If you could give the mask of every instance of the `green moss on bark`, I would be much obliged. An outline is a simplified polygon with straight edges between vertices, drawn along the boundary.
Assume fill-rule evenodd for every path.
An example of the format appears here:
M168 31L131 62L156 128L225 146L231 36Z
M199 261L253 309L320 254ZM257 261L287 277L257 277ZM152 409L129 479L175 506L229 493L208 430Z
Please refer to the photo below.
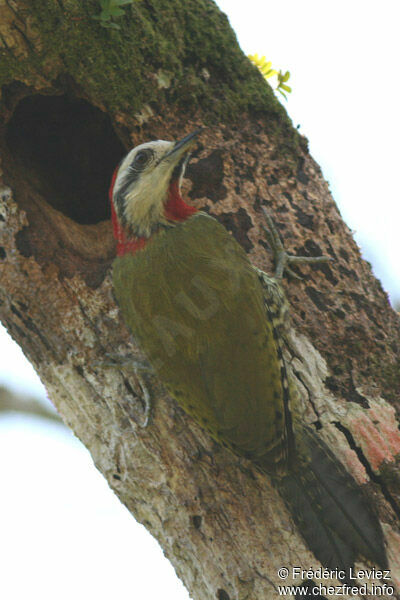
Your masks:
M137 114L148 104L154 113L164 115L167 107L171 105L188 116L193 115L207 123L233 123L246 114L262 118L268 131L278 133L281 137L280 144L293 150L298 146L298 135L270 87L240 49L227 18L211 0L140 0L125 8L125 15L117 20L121 30L104 29L92 17L101 11L97 0L19 0L18 5L22 19L32 23L32 30L41 42L33 42L26 58L16 62L9 52L3 51L3 66L0 83L20 78L27 80L39 72L51 83L67 73L79 85L86 95L112 112ZM169 87L159 86L159 72L171 83Z

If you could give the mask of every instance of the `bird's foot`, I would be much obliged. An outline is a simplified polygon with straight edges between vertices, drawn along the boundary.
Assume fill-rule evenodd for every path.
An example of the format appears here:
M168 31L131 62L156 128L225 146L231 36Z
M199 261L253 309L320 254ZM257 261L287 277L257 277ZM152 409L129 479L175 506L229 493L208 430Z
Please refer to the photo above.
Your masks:
M265 207L262 207L268 227L262 226L274 255L275 271L274 278L281 281L284 272L299 280L303 279L291 269L289 265L316 264L331 262L333 259L325 256L315 257L308 257L291 255L287 253L283 245L276 227L271 217Z
M143 405L143 421L138 423L140 427L145 428L148 426L152 411L151 397L146 380L146 376L155 374L155 372L151 365L145 360L134 358L130 355L126 355L114 353L105 353L103 361L95 362L94 366L105 368L111 368L130 371L134 371L134 376L138 383L142 392L140 399Z
M145 360L134 358L130 355L126 355L114 353L105 353L105 360L93 363L97 366L115 368L122 368L134 370L136 372L144 372L150 374L154 374L154 371L151 365Z
M151 417L152 411L152 407L151 396L146 382L143 377L142 377L137 374L137 378L142 391L142 397L141 399L143 403L143 422L137 424L142 428L146 428L148 425Z

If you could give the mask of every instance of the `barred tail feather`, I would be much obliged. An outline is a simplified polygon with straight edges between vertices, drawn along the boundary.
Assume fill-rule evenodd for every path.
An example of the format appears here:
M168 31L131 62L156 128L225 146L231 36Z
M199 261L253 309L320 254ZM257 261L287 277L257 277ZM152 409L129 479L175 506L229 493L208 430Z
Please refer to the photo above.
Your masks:
M319 561L327 568L350 569L358 557L363 557L383 568L387 568L387 561L383 538L383 534L378 518L372 510L363 492L343 466L318 436L311 429L303 428L300 438L304 456L295 461L290 473L277 482L278 488L307 544Z

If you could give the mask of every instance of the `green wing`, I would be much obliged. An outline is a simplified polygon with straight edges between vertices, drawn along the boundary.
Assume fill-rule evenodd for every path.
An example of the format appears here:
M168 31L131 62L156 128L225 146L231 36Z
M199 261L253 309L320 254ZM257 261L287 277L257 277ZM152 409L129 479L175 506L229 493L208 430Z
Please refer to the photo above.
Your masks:
M159 232L147 244L145 248L132 256L128 255L115 259L113 274L115 292L125 320L173 397L189 413L221 443L273 471L286 460L292 434L285 387L284 367L271 316L266 309L262 286L258 274L239 245L216 220L200 212L184 223Z

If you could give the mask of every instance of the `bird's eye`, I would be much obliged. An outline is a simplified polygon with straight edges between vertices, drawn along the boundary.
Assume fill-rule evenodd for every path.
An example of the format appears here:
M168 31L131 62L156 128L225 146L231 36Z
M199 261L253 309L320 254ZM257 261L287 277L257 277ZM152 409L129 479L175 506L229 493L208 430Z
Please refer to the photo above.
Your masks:
M152 150L148 149L144 149L144 150L139 151L136 155L132 165L135 169L143 169L150 161L153 155L153 154Z

